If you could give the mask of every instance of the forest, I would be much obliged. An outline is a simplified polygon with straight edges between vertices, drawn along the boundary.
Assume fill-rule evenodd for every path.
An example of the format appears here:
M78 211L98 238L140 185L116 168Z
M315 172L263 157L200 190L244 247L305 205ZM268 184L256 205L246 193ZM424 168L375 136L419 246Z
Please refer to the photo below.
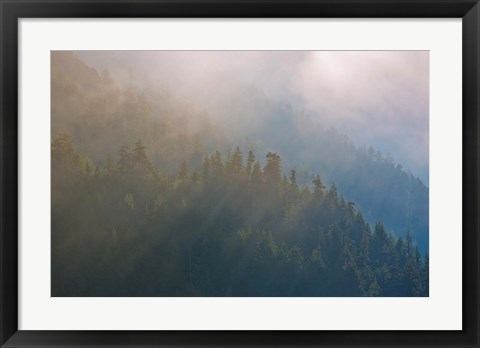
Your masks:
M61 261L52 264L52 296L428 296L428 253L422 255L409 234L397 238L387 232L379 220L372 229L354 203L346 201L337 191L335 185L326 188L320 176L316 176L311 185L299 186L294 168L288 176L282 175L282 159L275 153L267 152L265 165L261 165L252 151L245 155L237 148L225 157L218 151L205 158L201 166L192 169L184 162L173 177L152 165L141 140L119 149L118 161L107 160L104 166L97 165L87 157L77 152L70 136L63 133L52 142L52 259Z
M147 147L150 158L155 165L173 175L184 160L192 168L201 165L203 157L218 150L223 153L239 145L244 151L252 150L260 155L273 151L282 157L284 170L297 169L297 180L302 185L311 183L316 173L322 173L322 180L328 185L336 184L339 192L350 201L354 201L372 227L378 219L395 235L404 237L408 229L422 253L428 251L429 241L429 189L424 183L391 157L370 146L358 146L346 135L331 127L315 123L304 113L271 99L254 87L232 82L228 85L221 85L210 98L219 98L221 93L227 94L216 105L217 111L179 95L169 88L150 88L147 82L138 81L144 88L117 85L108 69L100 73L88 66L71 52L52 52L51 98L52 118L52 137L64 133L71 134L79 151L99 163L110 157L116 159L118 148L141 139Z
M223 122L210 110L167 89L144 89L120 87L107 70L99 74L70 52L52 52L51 62L52 124L51 154L52 296L429 296L428 223L428 186L391 158L370 147L356 146L348 137L334 129L315 124L302 112L271 100L255 88L236 83L228 88L232 98L218 109L229 122ZM254 114L256 123L245 128L242 117L245 113Z

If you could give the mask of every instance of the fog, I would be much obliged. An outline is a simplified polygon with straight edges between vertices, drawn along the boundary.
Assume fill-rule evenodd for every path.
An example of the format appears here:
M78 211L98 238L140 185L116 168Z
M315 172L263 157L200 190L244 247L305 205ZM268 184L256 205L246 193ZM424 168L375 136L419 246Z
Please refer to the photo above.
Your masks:
M75 54L98 71L108 70L120 87L141 90L160 89L189 100L204 109L214 118L231 125L231 131L242 132L253 129L264 121L257 102L266 103L278 103L289 106L298 113L306 116L293 119L297 129L307 128L313 125L333 126L353 139L357 145L370 145L393 158L428 184L429 120L429 53L425 51L186 51L82 51Z

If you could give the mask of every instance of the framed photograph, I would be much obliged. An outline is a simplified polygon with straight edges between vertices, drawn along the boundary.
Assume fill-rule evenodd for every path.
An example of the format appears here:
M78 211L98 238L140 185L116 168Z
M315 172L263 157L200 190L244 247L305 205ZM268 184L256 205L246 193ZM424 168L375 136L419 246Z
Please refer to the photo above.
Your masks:
M479 347L479 246L478 229L479 5L474 0L386 1L160 1L1 1L1 193L1 247L0 347L101 346L301 346Z

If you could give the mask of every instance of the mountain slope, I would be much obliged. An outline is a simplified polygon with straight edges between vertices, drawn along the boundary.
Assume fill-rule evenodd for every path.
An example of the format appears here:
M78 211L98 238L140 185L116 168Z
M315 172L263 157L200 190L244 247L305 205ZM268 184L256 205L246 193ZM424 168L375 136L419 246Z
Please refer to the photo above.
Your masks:
M200 165L204 157L216 149L227 155L230 147L239 144L242 151L254 150L258 153L277 152L283 159L283 173L287 174L289 169L297 168L299 184L311 183L314 178L313 173L319 172L327 185L336 184L340 193L364 213L365 218L372 226L378 219L383 222L386 229L398 236L405 236L409 230L422 252L428 250L428 187L393 161L370 148L358 148L345 136L332 129L327 129L311 121L309 117L269 98L256 88L233 81L225 81L225 86L219 86L215 103L209 105L208 113L205 108L176 97L168 90L151 91L146 93L118 88L108 73L99 74L69 52L53 52L52 57L52 135L67 133L71 135L80 152L84 153L95 161L116 160L118 148L126 143L132 143L142 138L152 162L171 174L176 172L183 161L194 167Z
M422 256L408 234L406 239L396 238L385 230L379 221L372 230L359 211L338 194L335 186L325 188L319 176L308 186L298 186L294 170L288 180L281 175L281 157L274 153L267 153L265 166L261 166L251 151L246 157L238 148L226 159L218 151L206 157L202 165L190 171L185 163L175 178L151 164L142 141L137 141L132 147L122 146L118 161L102 167L78 152L69 135L61 135L52 142L52 296L344 296L428 296L428 254Z

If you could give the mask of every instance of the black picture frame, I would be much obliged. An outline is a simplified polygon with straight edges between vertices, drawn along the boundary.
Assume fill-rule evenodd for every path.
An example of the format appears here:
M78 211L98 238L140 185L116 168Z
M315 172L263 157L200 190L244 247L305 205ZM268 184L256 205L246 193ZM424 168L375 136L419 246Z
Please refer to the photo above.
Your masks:
M248 0L244 1L194 0L119 0L115 1L71 0L32 0L28 1L0 0L1 22L1 66L2 78L0 98L1 160L0 235L1 239L0 276L0 343L1 347L140 346L228 346L262 347L273 346L294 347L307 346L330 347L361 347L374 346L397 347L479 347L479 225L478 215L479 123L479 29L480 6L476 0L299 0ZM463 177L462 197L463 203L462 259L463 297L462 312L463 330L459 331L22 331L18 329L18 123L18 18L62 18L162 17L221 17L225 18L248 17L297 17L341 17L394 18L449 17L462 18L463 73L463 141L462 161Z

